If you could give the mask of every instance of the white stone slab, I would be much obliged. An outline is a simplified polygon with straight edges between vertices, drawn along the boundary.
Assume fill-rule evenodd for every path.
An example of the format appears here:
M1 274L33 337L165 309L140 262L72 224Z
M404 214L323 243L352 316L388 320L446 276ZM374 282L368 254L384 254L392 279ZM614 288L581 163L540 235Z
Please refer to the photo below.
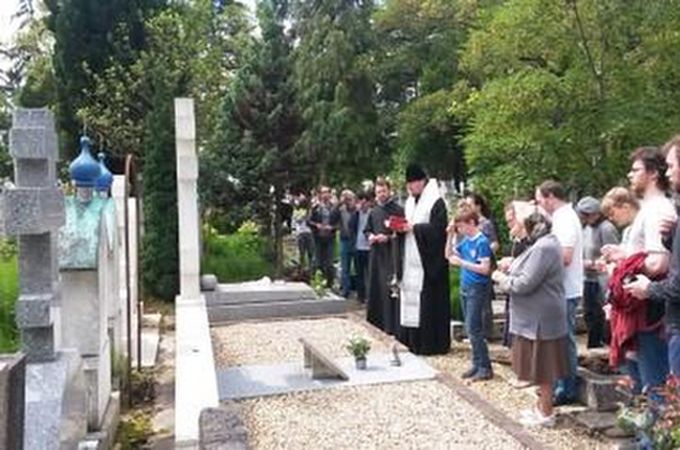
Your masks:
M147 368L154 367L156 362L160 337L159 332L159 327L143 327L141 336L142 352L142 367Z
M220 400L234 399L273 395L303 391L351 386L420 380L425 380L434 378L437 372L422 359L410 353L399 353L403 365L396 367L390 365L391 354L368 354L367 370L356 370L353 357L337 359L333 361L349 375L349 381L330 379L312 380L310 370L304 368L302 362L268 365L255 365L223 369L218 372L218 384Z
M218 394L215 368L205 300L202 296L188 300L180 296L176 297L176 338L175 403L175 439L176 449L197 444L199 435L199 416L203 408L218 406Z

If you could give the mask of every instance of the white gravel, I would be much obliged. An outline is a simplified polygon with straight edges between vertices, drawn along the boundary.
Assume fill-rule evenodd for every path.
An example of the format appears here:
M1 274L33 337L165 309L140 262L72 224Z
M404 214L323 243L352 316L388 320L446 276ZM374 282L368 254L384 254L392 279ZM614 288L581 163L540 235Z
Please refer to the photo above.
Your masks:
M318 449L469 448L509 449L522 447L508 433L489 422L479 411L439 381L426 381L350 387L246 400L242 402L251 445L257 449ZM297 361L302 359L302 350L298 338L305 337L333 357L348 356L344 346L349 336L360 335L371 340L374 352L388 352L391 339L366 323L359 312L345 317L315 319L250 322L218 327L211 329L217 367ZM510 367L494 364L495 379L471 385L473 390L509 417L517 418L519 411L532 405L536 398L532 388L516 389L508 383L512 373ZM555 429L534 429L528 431L535 439L555 449L609 449L614 447L576 427L568 420L560 418ZM440 371L457 378L469 366L469 348L467 344L454 343L449 355L425 358L427 362Z
M245 422L250 434L250 444L256 449L414 449L429 448L510 449L523 448L509 434L491 424L475 409L439 382L428 381L344 388L243 401Z
M334 317L322 319L295 320L243 323L211 328L215 359L217 367L286 362L302 360L302 347L298 340L302 336L332 357L345 357L350 355L344 347L350 337L357 335L367 338L372 344L371 352L386 352L390 349L386 344L375 338L365 325L344 318Z

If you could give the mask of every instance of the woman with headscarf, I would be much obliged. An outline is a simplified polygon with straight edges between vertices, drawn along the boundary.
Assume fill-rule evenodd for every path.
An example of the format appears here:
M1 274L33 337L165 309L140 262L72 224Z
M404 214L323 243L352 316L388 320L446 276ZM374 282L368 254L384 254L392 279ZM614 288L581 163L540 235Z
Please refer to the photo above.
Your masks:
M550 233L550 221L538 212L533 212L527 217L515 217L523 227L530 247L519 256L512 261L507 274L499 270L495 272L492 277L510 296L510 332L513 336L512 353L512 367L519 380L531 382L539 386L539 400L534 408L524 411L521 423L528 426L553 426L555 418L553 408L553 382L568 373L567 346L566 306L564 299L562 252L560 244L556 237Z

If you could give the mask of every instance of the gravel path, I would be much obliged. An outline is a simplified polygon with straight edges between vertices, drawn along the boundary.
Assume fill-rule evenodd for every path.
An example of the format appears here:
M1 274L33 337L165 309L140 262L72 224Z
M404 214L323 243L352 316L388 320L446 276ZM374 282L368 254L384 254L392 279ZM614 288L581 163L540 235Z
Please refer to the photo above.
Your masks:
M491 424L474 408L437 381L426 381L343 388L243 401L245 422L250 434L250 444L256 449L399 449L432 448L509 449L522 448L509 434Z
M529 407L536 402L535 388L531 387L517 389L510 384L508 380L515 379L510 367L498 364L493 364L495 378L486 382L475 383L470 385L481 397L490 402L509 417L517 419L521 410ZM527 429L532 437L556 449L612 449L616 448L613 444L609 444L593 436L589 436L585 430L574 426L568 418L558 416L557 426L553 428ZM445 356L431 357L425 358L432 366L443 372L447 373L457 380L463 382L459 375L469 366L469 345L454 342L452 352ZM558 413L564 408L557 408Z

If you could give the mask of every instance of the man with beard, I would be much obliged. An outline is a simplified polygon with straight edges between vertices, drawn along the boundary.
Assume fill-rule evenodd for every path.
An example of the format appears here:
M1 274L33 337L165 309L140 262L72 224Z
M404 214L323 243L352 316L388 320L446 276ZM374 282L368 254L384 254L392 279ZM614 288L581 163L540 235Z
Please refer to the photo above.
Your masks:
M450 305L448 271L448 262L445 257L447 218L446 206L439 192L437 180L433 178L428 180L427 174L420 166L412 164L407 167L406 174L407 188L410 194L406 204L405 212L407 223L398 229L404 236L403 274L400 293L400 324L402 328L398 339L414 353L421 355L446 354L450 347Z
M646 299L653 304L661 304L665 306L665 321L668 340L668 362L671 374L676 377L680 377L680 230L680 220L676 225L673 242L669 276L665 279L657 282L651 282L649 278L643 275L638 275L636 280L623 287L637 298ZM676 136L665 145L667 169L666 174L674 191L680 194L680 136Z
M397 269L399 246L398 236L386 226L390 216L404 217L404 211L391 196L391 186L387 180L380 178L375 182L375 196L376 204L369 214L363 231L367 237L370 246L368 280L367 320L375 326L389 334L396 335L398 328L398 310L397 299L390 297L390 285Z
M643 252L647 254L644 263L644 272L647 277L660 279L668 270L669 254L662 241L661 227L664 220L676 217L675 209L665 193L668 188L668 181L665 176L667 169L665 158L662 152L656 147L640 147L631 156L632 166L628 176L632 190L640 199L640 209L631 226L625 246L604 246L601 251L609 261L619 262L636 253ZM667 344L662 336L663 330L664 304L660 302L648 302L646 310L645 330L637 332L634 339L636 350L626 352L627 369L635 384L634 388L637 394L646 388L653 388L663 384L668 373Z

